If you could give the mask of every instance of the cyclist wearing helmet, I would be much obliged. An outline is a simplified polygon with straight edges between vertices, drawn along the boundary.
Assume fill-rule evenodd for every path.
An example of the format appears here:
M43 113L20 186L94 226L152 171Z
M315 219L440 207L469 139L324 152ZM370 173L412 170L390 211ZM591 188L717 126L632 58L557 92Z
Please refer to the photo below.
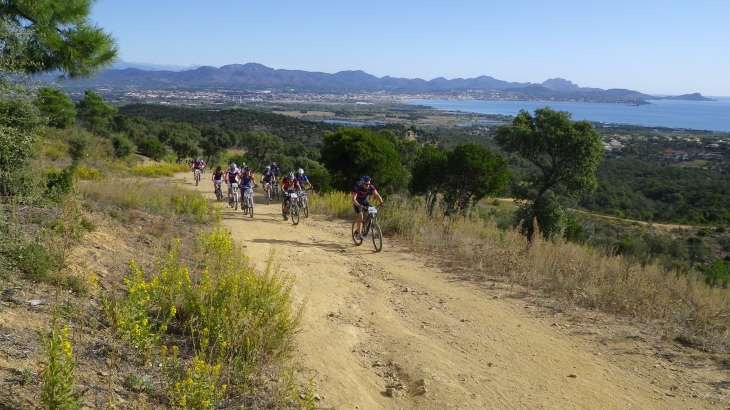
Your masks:
M237 183L240 175L240 171L235 163L231 163L229 167L226 172L226 178L228 185L228 191L229 205L232 205L232 183Z
M363 176L357 184L353 187L352 194L352 201L357 217L357 228L355 234L362 240L362 234L363 210L370 206L371 206L368 200L369 195L374 195L379 200L381 206L384 202L384 201L371 182L371 178L368 176Z
M272 162L270 166L270 168L277 180L281 174L281 169L277 166L276 162Z
M313 189L313 187L307 176L304 174L304 170L301 168L299 168L296 173L295 177L301 187L304 188L305 183L309 185L310 189Z
M251 188L251 184L255 184L255 177L251 170L250 166L245 166L242 173L240 177L241 184L241 188L243 189L247 189Z
M211 179L214 183L214 192L217 186L218 185L222 185L222 184L225 174L222 170L222 166L217 166L217 167L213 174L212 175L212 179Z
M294 192L299 192L301 188L293 173L288 173L282 181L281 190L284 194L284 200L282 204L282 215L285 221L288 220L289 204L290 198L290 194Z
M200 172L202 172L204 165L204 161L203 163L202 159L196 157L193 161L192 164L192 165L194 176L195 179L195 172L196 170Z
M266 166L265 170L262 174L260 182L263 184L264 183L269 183L269 184L273 183L274 178L274 174L271 170L271 166Z

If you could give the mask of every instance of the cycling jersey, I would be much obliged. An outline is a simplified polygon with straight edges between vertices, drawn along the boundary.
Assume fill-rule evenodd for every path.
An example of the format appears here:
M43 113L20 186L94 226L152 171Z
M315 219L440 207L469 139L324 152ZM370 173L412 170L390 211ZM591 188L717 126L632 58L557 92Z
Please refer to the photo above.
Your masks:
M203 165L204 165L203 161L199 160L193 162L193 167L196 169L202 169Z
M296 179L291 179L285 178L282 182L282 191L286 192L290 189L294 189L297 190L301 189L301 187Z
M372 183L366 188L361 184L359 183L354 186L352 190L352 194L356 194L356 201L362 204L363 202L367 201L369 195L373 194L378 192L377 191Z
M244 188L250 188L252 182L255 182L255 178L252 172L248 174L243 174L241 177L241 186Z
M271 168L272 173L276 176L280 175L281 172L278 166L276 165L272 165Z
M264 182L271 183L274 178L274 173L271 171L266 171L268 172L264 172L262 176L262 179Z
M310 182L305 174L298 175L300 174L295 174L295 179L298 181L299 185L303 188L307 182L308 183Z
M224 174L224 172L222 171L214 171L213 176L214 180L219 181L223 178Z
M240 171L237 169L236 168L233 172L229 169L226 173L227 177L229 183L233 183L237 182L237 178L239 174L240 176Z

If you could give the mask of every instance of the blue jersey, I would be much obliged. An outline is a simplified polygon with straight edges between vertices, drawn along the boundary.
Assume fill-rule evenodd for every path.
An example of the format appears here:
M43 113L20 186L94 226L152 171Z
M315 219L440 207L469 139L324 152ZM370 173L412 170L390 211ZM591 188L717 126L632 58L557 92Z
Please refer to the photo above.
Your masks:
M244 188L250 188L251 186L251 182L255 179L253 174L251 173L249 174L243 174L241 177L241 186Z
M300 174L295 174L295 178L299 183L302 188L304 187L305 183L307 183L309 182L307 176L304 174L298 175Z

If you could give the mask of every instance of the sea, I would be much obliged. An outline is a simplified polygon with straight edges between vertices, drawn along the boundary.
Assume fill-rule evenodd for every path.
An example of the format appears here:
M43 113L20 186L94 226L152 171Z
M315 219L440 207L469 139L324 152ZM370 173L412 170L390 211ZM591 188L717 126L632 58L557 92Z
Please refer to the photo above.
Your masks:
M636 106L631 105L600 103L513 101L485 100L406 100L406 104L429 106L437 109L455 113L463 112L489 114L509 115L513 116L523 109L531 113L536 109L547 106L556 111L566 111L572 113L572 120L585 120L604 123L608 126L612 124L626 124L650 127L665 127L682 129L730 132L730 97L708 97L717 101L648 100L649 104Z

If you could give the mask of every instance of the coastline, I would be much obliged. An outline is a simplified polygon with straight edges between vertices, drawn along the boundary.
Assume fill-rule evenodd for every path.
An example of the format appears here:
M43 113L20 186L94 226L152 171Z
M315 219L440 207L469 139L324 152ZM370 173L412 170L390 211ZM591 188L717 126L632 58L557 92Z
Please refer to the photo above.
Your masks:
M656 100L652 103L638 106L612 103L582 102L478 100L438 100L416 99L404 100L402 104L426 106L446 112L458 112L494 115L514 116L522 109L532 112L538 108L549 106L554 110L571 112L573 120L585 120L606 125L625 125L654 128L724 133L730 133L730 97L714 97L716 101L662 100Z

